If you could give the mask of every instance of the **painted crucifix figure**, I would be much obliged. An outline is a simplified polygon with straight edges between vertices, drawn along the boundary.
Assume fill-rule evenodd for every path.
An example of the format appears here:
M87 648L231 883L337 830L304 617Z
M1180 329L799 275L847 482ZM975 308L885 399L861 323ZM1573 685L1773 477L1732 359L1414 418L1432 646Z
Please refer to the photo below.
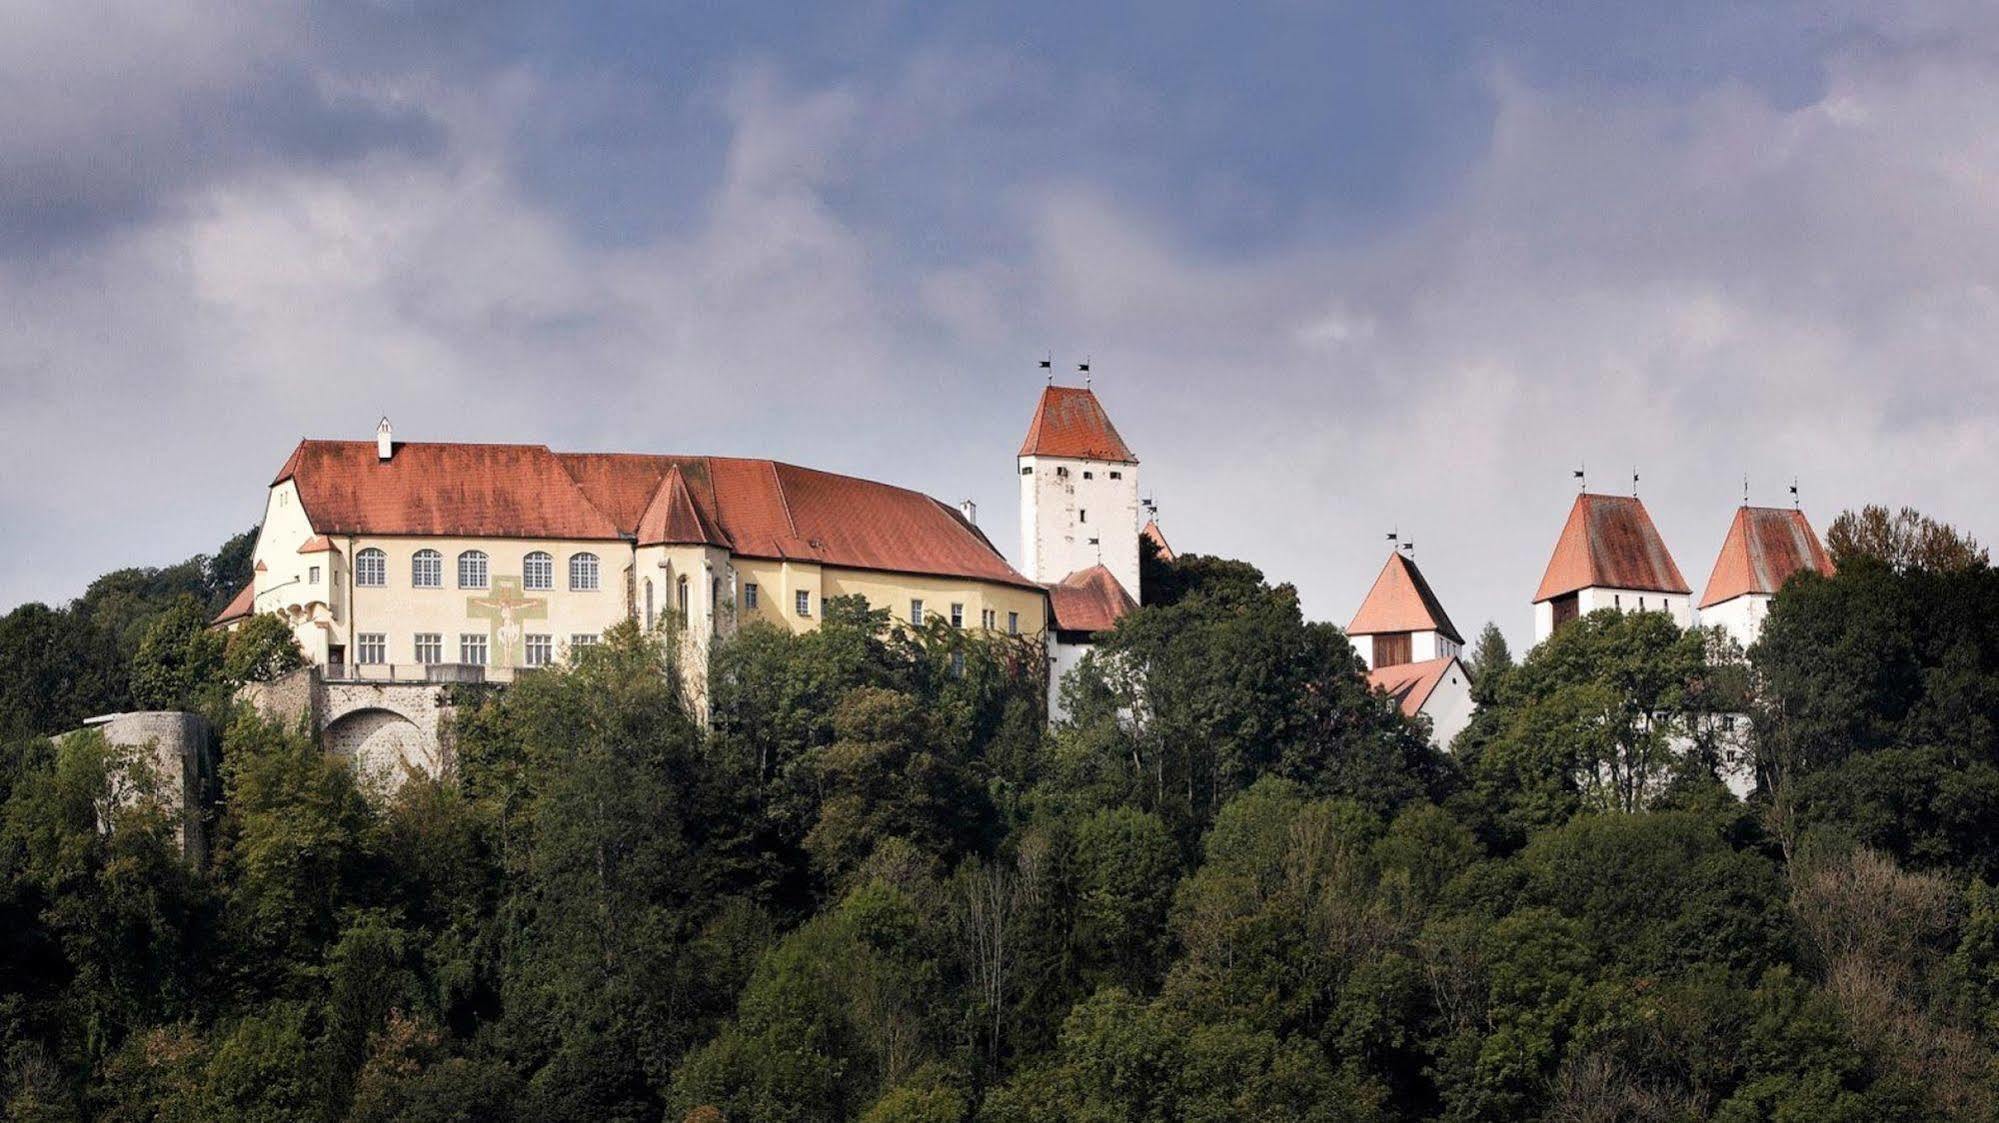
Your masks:
M487 595L467 597L467 614L469 618L490 620L493 666L517 667L522 665L523 620L547 619L547 598L526 598L520 577L494 577L492 590Z

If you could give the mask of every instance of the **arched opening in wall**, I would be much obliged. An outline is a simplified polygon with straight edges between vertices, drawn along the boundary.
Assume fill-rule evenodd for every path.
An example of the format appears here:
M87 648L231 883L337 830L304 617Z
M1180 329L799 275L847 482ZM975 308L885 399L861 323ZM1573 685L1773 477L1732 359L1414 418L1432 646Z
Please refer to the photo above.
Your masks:
M434 777L441 773L441 762L437 750L416 724L402 714L379 708L363 708L343 715L327 725L323 740L327 751L349 760L367 785L383 791L394 791L403 781L412 768Z

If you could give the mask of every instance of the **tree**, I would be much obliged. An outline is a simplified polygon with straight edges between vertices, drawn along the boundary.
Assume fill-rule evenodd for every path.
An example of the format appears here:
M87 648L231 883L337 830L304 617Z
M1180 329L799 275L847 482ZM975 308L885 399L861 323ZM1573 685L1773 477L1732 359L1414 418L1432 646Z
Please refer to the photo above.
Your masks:
M1513 669L1515 662L1505 637L1495 623L1488 622L1480 632L1468 658L1467 670L1471 678L1475 699L1481 704L1485 704L1497 697L1498 683L1503 675Z
M132 697L141 708L155 710L182 710L195 708L202 696L223 680L223 637L207 627L207 615L198 599L184 595L148 626L132 660Z
M253 614L228 635L225 644L222 673L231 683L268 682L306 665L307 660L290 626L276 613Z
M1891 515L1887 508L1869 504L1857 512L1849 510L1841 513L1828 528L1826 544L1834 565L1844 567L1861 558L1872 559L1900 572L1916 571L1951 572L1988 566L1989 552L1973 538L1908 506Z

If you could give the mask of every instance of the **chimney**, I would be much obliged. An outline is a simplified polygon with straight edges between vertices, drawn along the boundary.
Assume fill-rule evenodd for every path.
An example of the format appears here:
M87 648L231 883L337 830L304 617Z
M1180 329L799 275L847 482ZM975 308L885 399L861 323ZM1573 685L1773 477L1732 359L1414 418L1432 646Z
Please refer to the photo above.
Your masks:
M959 505L959 510L967 522L975 526L977 522L976 513L976 503L968 498L961 501Z
M378 425L376 437L377 441L378 460L385 462L391 460L393 453L393 433L391 423L387 417L383 416Z

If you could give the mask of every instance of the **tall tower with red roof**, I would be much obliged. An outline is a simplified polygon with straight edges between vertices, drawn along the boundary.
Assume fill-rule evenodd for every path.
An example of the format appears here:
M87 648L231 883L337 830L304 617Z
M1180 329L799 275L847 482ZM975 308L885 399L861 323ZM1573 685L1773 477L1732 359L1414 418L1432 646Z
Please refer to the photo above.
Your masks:
M1534 599L1536 643L1546 639L1562 624L1598 609L1665 612L1682 628L1692 626L1690 589L1642 503L1636 497L1588 494L1578 495Z
M1050 385L1044 390L1017 458L1021 495L1022 549L1020 571L1035 582L1052 585L1101 564L1135 602L1139 596L1139 514L1138 463L1091 389Z
M1813 528L1798 509L1744 506L1738 508L1699 605L1702 626L1722 626L1745 648L1756 640L1774 595L1792 575L1808 569L1830 576L1833 566Z

